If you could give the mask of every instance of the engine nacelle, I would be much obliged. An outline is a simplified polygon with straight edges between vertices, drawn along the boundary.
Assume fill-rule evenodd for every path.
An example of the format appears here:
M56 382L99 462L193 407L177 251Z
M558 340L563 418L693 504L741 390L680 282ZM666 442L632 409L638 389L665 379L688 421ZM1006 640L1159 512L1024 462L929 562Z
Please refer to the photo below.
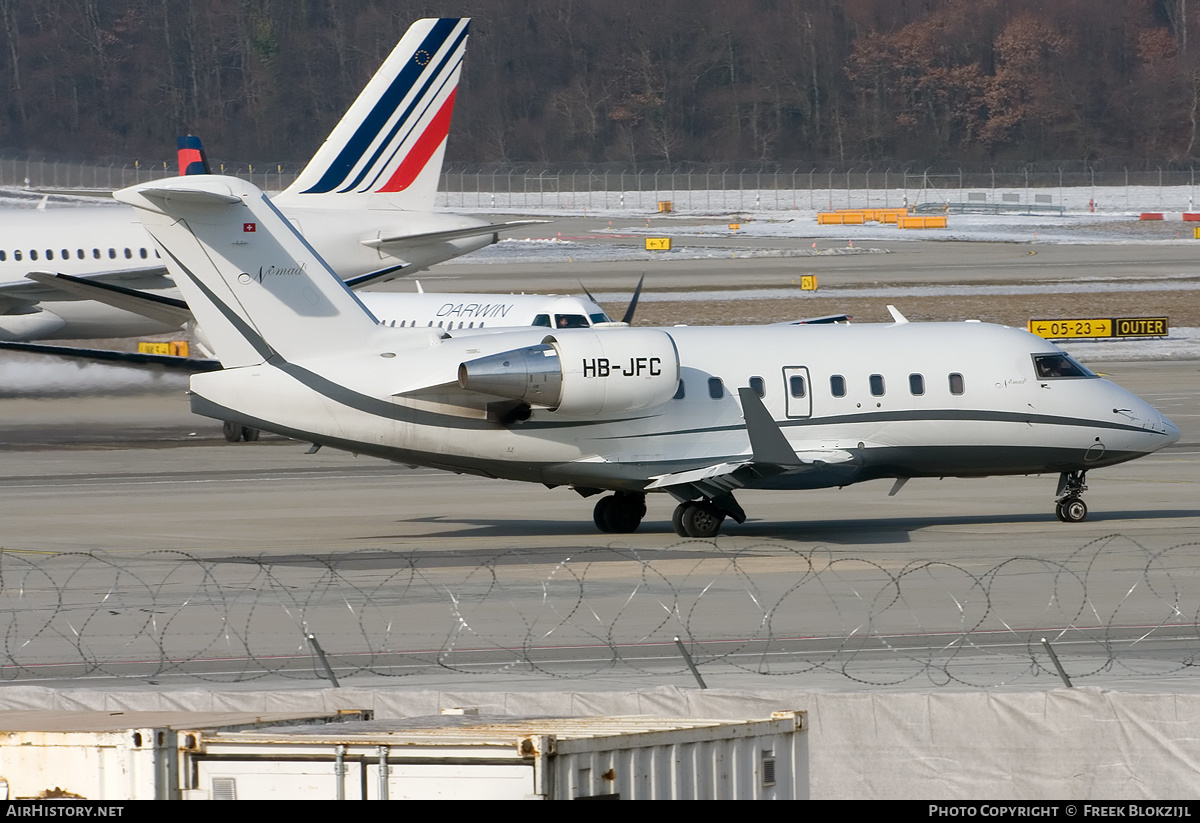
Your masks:
M465 389L522 401L568 415L596 415L644 410L667 402L677 392L679 377L678 353L670 335L660 330L623 328L607 330L566 330L544 338L542 344L464 362L459 367L459 385Z

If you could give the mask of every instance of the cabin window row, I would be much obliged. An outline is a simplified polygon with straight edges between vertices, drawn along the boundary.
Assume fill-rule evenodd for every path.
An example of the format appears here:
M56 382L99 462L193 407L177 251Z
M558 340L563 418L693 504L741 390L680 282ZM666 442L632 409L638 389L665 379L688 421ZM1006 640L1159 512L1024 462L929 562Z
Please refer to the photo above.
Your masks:
M908 377L908 388L911 396L923 396L926 392L926 380L924 375L920 373L911 373ZM871 396L880 397L886 395L886 382L884 376L880 374L873 374L868 376L868 385ZM962 395L965 391L965 379L961 373L949 373L947 377L947 386L951 395ZM841 375L830 375L830 390L833 397L845 397L847 393L847 383L845 377ZM800 397L804 395L793 394L793 396Z
M476 328L476 322L459 321L456 327L454 321L438 321L436 327L448 330L462 329L466 328L471 329ZM391 327L408 328L415 328L421 325L419 321L415 320L411 321L381 320L380 325ZM433 328L435 326L434 321L428 320L424 327ZM486 325L483 320L478 323L478 328L482 328Z
M12 250L12 259L18 262L23 261L27 253L29 261L39 261L44 254L44 260L51 261L58 260L68 261L72 259L84 260L89 258L87 252L81 248L77 248L73 257L69 249L56 250L52 249L41 250L33 249L27 251L19 250ZM146 248L132 249L127 247L123 249L124 259L134 259L135 255L141 259L149 259L152 251ZM97 260L105 258L104 250L94 247L91 251L91 258ZM108 247L106 256L110 259L119 259L118 249ZM7 262L9 251L0 249L0 262ZM153 254L156 259L160 257L158 251L154 249Z
M791 397L799 399L807 397L808 391L807 381L803 375L790 375L787 382L788 390ZM908 378L909 391L912 396L923 396L926 391L925 376L919 373L911 373ZM830 375L830 392L833 397L845 397L847 393L847 381L844 375ZM961 373L950 373L947 377L947 385L951 395L962 395L965 391L965 379ZM879 374L873 374L868 377L868 385L872 396L881 397L886 394L886 385L884 377ZM723 381L718 377L710 377L707 382L709 398L721 399L725 393ZM766 396L766 381L760 376L751 376L748 382L749 388L761 398ZM685 395L684 382L681 380L673 399L682 399Z

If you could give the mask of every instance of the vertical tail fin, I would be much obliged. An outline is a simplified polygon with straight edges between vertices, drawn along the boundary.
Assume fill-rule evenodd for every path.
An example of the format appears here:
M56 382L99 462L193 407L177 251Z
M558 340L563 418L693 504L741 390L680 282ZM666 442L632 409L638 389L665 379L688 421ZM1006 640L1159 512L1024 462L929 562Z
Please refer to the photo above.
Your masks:
M468 33L469 18L422 19L414 23L293 184L274 199L277 204L348 208L389 208L432 212Z
M177 156L180 176L211 174L210 168L199 137L189 135L177 137Z
M229 368L260 363L276 354L291 362L347 349L350 344L362 342L378 322L256 186L237 178L211 175L159 180L115 192L115 198L136 208L144 226L166 252L167 267L222 363Z

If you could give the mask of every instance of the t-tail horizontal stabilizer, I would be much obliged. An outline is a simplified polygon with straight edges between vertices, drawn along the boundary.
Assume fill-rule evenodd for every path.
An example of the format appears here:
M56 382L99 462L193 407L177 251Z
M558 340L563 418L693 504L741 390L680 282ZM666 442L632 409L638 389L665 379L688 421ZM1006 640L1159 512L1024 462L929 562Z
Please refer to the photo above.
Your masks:
M368 339L377 321L255 185L236 178L221 176L192 176L144 184L118 191L115 198L137 208L143 224L166 252L170 272L221 362L230 368L261 363L276 353L290 361L337 353Z

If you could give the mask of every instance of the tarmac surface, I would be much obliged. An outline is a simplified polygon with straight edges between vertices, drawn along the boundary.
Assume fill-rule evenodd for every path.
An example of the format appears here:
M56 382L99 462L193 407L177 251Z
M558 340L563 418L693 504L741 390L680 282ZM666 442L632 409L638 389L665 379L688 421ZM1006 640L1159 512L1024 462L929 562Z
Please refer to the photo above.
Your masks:
M1187 242L1069 244L939 240L934 236L918 239L848 241L806 237L756 237L743 234L721 234L719 219L657 218L614 220L611 233L603 220L567 217L521 231L532 237L560 238L589 248L611 246L641 249L647 236L670 235L675 227L701 224L715 227L714 235L675 237L673 248L703 248L730 253L706 259L676 259L681 256L664 253L643 261L581 259L571 263L569 250L563 253L567 263L477 263L449 261L417 276L428 290L470 291L577 291L576 277L584 277L591 291L630 289L642 271L647 273L647 289L734 289L789 284L800 272L820 275L821 289L880 283L910 285L1055 281L1084 276L1143 280L1196 273L1197 243ZM797 256L739 258L734 256L740 249L791 252ZM623 225L637 227L637 235L620 231ZM393 288L408 290L403 281L393 281Z
M217 423L192 416L178 384L121 395L0 396L0 583L6 621L0 676L11 684L109 688L321 686L333 675L356 686L498 689L627 689L694 683L673 639L679 635L711 688L917 689L1054 688L1060 681L1041 640L1046 637L1077 684L1162 691L1196 691L1200 628L1200 361L1103 363L1104 373L1154 404L1182 428L1181 442L1151 457L1089 474L1088 520L1064 525L1052 515L1056 476L912 481L891 498L888 482L838 490L742 495L750 519L711 541L682 540L669 528L673 501L652 495L647 518L634 535L601 535L591 523L592 503L569 491L407 468L265 436L259 443L227 444ZM904 242L886 253L804 260L846 283L980 283L1066 279L1080 273L1154 279L1189 271L1195 251L1183 245L1059 246L1037 252L1011 244ZM421 278L427 290L574 290L575 278L539 265L441 266ZM656 264L655 283L664 288L760 286L795 276L795 261L770 259ZM580 263L578 274L593 291L626 288L642 263Z

